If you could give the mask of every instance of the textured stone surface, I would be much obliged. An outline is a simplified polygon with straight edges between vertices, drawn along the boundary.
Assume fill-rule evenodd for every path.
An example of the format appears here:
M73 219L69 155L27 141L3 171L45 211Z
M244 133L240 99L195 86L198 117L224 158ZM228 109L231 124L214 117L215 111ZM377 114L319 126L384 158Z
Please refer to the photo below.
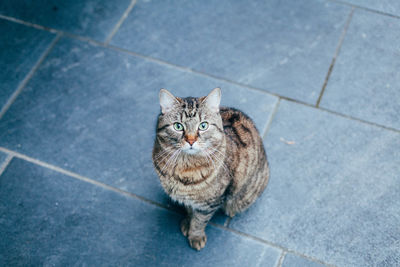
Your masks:
M111 44L213 75L260 88L282 95L311 103L317 100L323 84L347 17L350 11L349 7L326 1L310 1L306 0L294 1L230 1L226 0L200 1L139 1L113 39Z
M0 168L2 166L4 162L7 157L7 154L4 153L0 151Z
M386 13L397 16L400 16L400 2L397 0L378 0L380 1L372 0L344 0L341 2L343 2L370 9Z
M325 265L312 261L296 255L289 253L290 254L286 254L282 264L282 267L324 267Z
M0 111L11 95L15 92L19 85L42 55L51 42L54 37L54 35L48 32L38 30L33 28L3 20L0 20L0 32L5 34L0 34L0 106Z
M399 76L400 7L397 0L369 1L343 0L361 7L355 9L321 102L321 108L335 111L329 112L282 100L265 139L271 170L270 184L262 197L246 212L233 219L229 230L219 225L226 223L226 217L219 213L206 230L209 238L206 248L199 252L193 251L179 231L182 209L173 205L162 190L151 163L151 152L158 106L158 90L163 87L180 96L198 96L207 94L213 87L222 86L223 104L240 108L251 116L263 134L279 99L263 90L315 105L352 7L342 1L321 0L219 1L138 0L112 41L112 45L95 46L87 38L105 42L132 0L104 1L0 0L0 108L4 105L54 39L56 34L14 22L13 18L80 35L79 41L69 34L63 35L40 65L15 101L0 120L0 146L22 154L16 157L30 157L160 203L172 209L166 210L150 204L144 199L134 198L69 177L39 165L14 158L0 177L0 266L121 266L277 266L283 248L287 252L281 266L320 266L321 262L329 266L400 266L400 197L400 135ZM338 113L395 129L391 130L333 114ZM252 89L235 85L228 80L257 88ZM7 157L0 151L0 167Z
M112 1L92 0L87 0L83 1L77 0L60 1L50 0L37 0L33 1L21 0L14 0L10 1L0 1L0 14L23 20L29 22L56 29L90 37L102 41L110 34L124 12L129 6L130 0L116 0Z
M0 122L0 145L108 184L165 203L167 198L161 188L158 178L153 169L151 158L156 118L159 112L158 95L159 88L166 87L176 94L186 96L190 94L205 95L214 87L219 86L223 88L223 104L230 105L241 108L253 118L260 129L264 129L278 99L262 92L253 91L171 68L118 52L67 39L61 39L27 85L16 101Z
M180 217L165 210L132 198L128 198L113 192L18 159L13 159L9 166L0 178L0 231L2 235L0 242L0 265L5 266L43 265L68 266L74 265L109 266L125 265L144 266L242 266L246 264L268 266L274 267L280 255L279 250L238 235L212 227L208 227L208 244L200 253L191 249L179 229L178 224Z
M399 247L400 229L398 225L400 214L398 210L400 183L399 177L400 169L400 134L332 115L332 114L282 100L265 141L271 167L271 180L261 199L248 211L232 220L230 227L271 241L288 248L338 266L395 266L400 264Z
M399 43L400 37L400 20L361 10L357 10L354 15L342 46L341 52L337 60L321 103L322 107L326 108L389 127L400 129L400 47Z

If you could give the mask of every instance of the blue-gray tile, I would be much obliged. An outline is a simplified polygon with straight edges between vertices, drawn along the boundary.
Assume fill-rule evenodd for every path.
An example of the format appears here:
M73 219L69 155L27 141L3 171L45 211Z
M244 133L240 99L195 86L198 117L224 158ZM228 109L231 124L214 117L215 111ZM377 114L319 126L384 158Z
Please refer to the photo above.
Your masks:
M286 254L282 264L282 267L324 267L325 265L307 259L290 253Z
M267 188L261 198L245 213L232 220L230 227L251 234L328 263L340 266L396 266L400 264L400 228L398 227L400 219L400 178L400 134L341 117L316 109L285 101L282 101L266 138L265 143L271 167L271 179Z
M165 65L161 65L112 50L69 39L61 39L53 49L0 122L0 145L13 150L133 193L162 202L167 200L152 166L151 153L153 143L155 122L159 111L158 96L159 89L164 87L181 96L196 95L205 95L214 87L219 86L223 88L223 104L241 108L253 118L260 129L264 129L271 113L278 99L263 92L253 91L187 72L180 71Z
M0 170L2 166L2 165L6 159L8 155L7 154L0 151Z
M118 22L129 5L131 0L104 1L100 0L88 0L84 1L76 0L63 1L45 0L37 0L33 1L21 0L15 0L11 1L0 1L0 14L12 17L47 27L93 38L97 40L104 41Z
M357 10L352 19L341 50L321 102L321 107L333 110L365 120L400 130L400 71L400 48L398 40L400 39L400 20L365 11Z
M397 0L378 0L380 1L372 0L340 0L343 2L347 2L347 3L366 8L386 13L397 16L400 16L400 2Z
M0 110L15 91L20 83L24 79L35 64L39 59L51 42L55 35L45 31L42 31L22 25L0 19L0 47L0 79L1 83L0 88Z
M180 216L132 198L127 197L18 159L13 159L9 166L0 178L0 231L2 235L0 242L0 265L5 266L51 266L122 266L241 266L245 264L268 263L262 266L275 266L281 251L250 239L213 227L207 227L208 245L199 253L189 247L178 226Z
M170 1L139 1L119 30L112 41L114 45L213 75L221 77L310 103L317 100L349 11L349 7L323 1L226 1Z

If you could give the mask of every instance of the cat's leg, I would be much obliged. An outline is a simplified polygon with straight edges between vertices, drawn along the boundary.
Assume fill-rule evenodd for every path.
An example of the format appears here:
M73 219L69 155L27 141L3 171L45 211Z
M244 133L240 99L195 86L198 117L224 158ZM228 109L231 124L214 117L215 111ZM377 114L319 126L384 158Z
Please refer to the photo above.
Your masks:
M197 210L193 210L193 212L191 217L189 229L188 234L188 239L191 247L197 250L198 250L202 249L205 245L207 240L207 237L205 233L205 227L216 211L218 209L211 209L213 210L201 211Z
M185 218L182 220L180 225L182 234L186 237L188 236L189 229L190 225L190 223L192 216L193 212L192 208L188 207L185 207L187 213Z

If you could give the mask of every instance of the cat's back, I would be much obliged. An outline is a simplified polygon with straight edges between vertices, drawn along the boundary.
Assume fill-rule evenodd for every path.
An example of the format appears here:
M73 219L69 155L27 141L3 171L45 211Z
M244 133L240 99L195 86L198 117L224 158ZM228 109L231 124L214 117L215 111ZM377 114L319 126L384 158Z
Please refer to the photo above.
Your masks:
M243 112L234 108L220 107L220 113L222 118L224 130L226 137L226 151L225 164L229 168L232 181L227 193L227 200L224 209L227 214L231 216L246 209L262 192L266 186L269 178L269 169L266 155L261 137L253 121Z
M220 112L223 123L224 131L228 139L234 143L237 148L241 150L246 148L246 150L255 148L257 146L262 146L262 141L257 129L253 121L246 114L239 110L234 108L228 107L221 107Z

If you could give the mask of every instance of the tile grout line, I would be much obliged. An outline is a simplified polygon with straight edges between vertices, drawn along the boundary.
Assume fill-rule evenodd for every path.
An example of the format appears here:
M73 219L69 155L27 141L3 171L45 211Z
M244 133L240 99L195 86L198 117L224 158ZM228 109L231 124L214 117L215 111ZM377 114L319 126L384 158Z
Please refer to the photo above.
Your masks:
M228 228L233 218L232 217L228 217L223 226Z
M308 260L319 263L325 265L329 267L337 267L336 265L330 264L323 261L310 256L305 255L296 251L289 249L277 244L270 241L266 240L260 238L240 231L235 229L226 227L222 225L211 222L209 224L214 226L214 227L222 229L236 234L253 240L281 250L287 252L285 253L290 253Z
M112 31L106 39L105 42L106 45L108 45L111 40L119 29L120 27L128 16L130 12L136 4L137 0L131 0L131 1L128 7L123 14L120 19L115 26Z
M20 24L37 29L51 32L52 33L56 33L61 32L55 29L37 24L29 22L12 17L11 17L4 15L0 14L0 19L8 20L9 21Z
M135 4L137 0L132 0L130 5L112 32L108 37L105 43L98 42L85 37L80 36L61 31L9 17L0 14L0 18L8 20L38 29L47 31L57 34L53 40L34 66L27 75L7 102L0 113L0 119L15 100L21 91L37 69L41 63L46 57L63 34L69 37L93 43L108 48L116 50L163 64L186 71L223 81L253 90L275 96L279 98L276 104L263 136L264 139L268 131L271 123L282 99L308 106L311 106L308 103L285 97L257 88L242 84L222 78L204 73L181 66L176 65L160 60L116 47L113 47L108 44L124 21ZM13 158L16 157L46 168L53 170L88 183L93 184L112 191L128 196L136 198L148 203L168 210L176 213L176 212L161 204L139 196L102 183L58 167L7 149L0 147L0 151L5 151L8 155L2 165L0 165L0 176L3 173ZM319 107L319 104L337 56L339 52L352 16L354 12L355 8L357 8L396 18L400 17L375 10L366 8L335 0L330 1L352 6L353 8L349 16L347 24L340 40L338 48L330 67L324 85L317 103L316 107L321 110L350 119L400 133L399 130L348 116L340 113ZM270 242L229 228L224 230L230 231L235 233L281 249L282 251L277 267L281 266L284 258L288 252L319 263L330 266L335 266L285 248ZM221 225L210 223L216 227L221 228ZM228 218L228 227L232 218Z
M334 115L361 123L371 126L379 128L400 134L400 129L398 129L386 126L372 122L363 120L363 119L358 118L354 117L341 113L331 110L324 108L320 108L322 107L317 108L314 106L310 106L317 109L319 109L318 110L326 112L332 115Z
M226 78L217 76L207 73L193 69L192 68L174 64L175 63L168 62L161 59L145 55L140 54L126 49L111 45L107 44L108 45L98 44L107 48L124 53L150 61L158 64L167 66L171 68L178 69L182 71L198 75L216 80L235 85L251 90L277 97L286 98L285 96L281 96L275 93L267 91L267 90L251 86L252 85L243 84L239 82L233 81Z
M221 78L204 73L193 70L189 68L176 65L157 59L139 54L131 51L120 48L95 41L88 38L83 37L67 33L63 33L68 37L76 39L107 48L117 51L121 53L127 54L154 62L159 64L168 66L168 67L181 70L185 72L192 73L199 75L228 83L242 87L250 90L255 91L272 96L279 98L279 101L284 100L306 106L317 109L352 120L353 120L395 132L400 133L400 129L393 128L364 120L324 108L318 107L312 104L288 97L280 95L258 88L239 83Z
M279 108L281 100L281 98L279 98L272 111L271 115L269 119L266 127L261 137L262 137L262 140L265 140L267 134L271 126L273 119L274 119L277 112Z
M14 158L18 158L37 165L51 170L68 176L72 178L80 180L87 183L95 185L107 190L111 191L146 202L146 203L177 213L175 210L171 209L166 206L159 203L140 196L111 186L95 180L67 170L61 168L31 157L22 154L8 149L0 146L0 151L4 152L10 155Z
M168 207L152 200L140 196L111 186L78 174L61 168L31 157L22 154L18 152L13 151L3 147L0 147L0 150L8 155L6 162L1 167L0 171L0 175L6 168L13 158L18 158L53 171L63 174L70 177L102 188L122 195L140 200L148 204L167 210L176 214L182 214L175 210ZM225 230L238 235L245 237L281 250L286 251L291 253L316 262L324 264L331 267L337 267L317 259L310 257L289 249L281 246L269 241L232 229L222 225L211 222L209 224L220 229Z
M106 45L102 43L86 38L66 33L66 35L72 38L87 42L117 51L121 53L127 54L147 60L156 63L167 66L171 68L178 69L185 72L192 73L209 78L221 81L238 86L254 91L266 94L271 96L278 97L279 101L284 100L306 106L317 109L336 115L352 120L353 120L395 132L400 133L400 129L393 128L364 120L334 111L324 108L320 107L316 107L315 105L308 103L299 100L269 92L265 90L236 82L232 81L222 78L197 71L186 67L180 66L154 58L139 54L134 52L110 45Z
M277 97L284 100L295 103L314 108L336 115L352 120L353 120L380 128L398 133L400 133L400 129L393 128L364 120L334 111L325 108L317 107L315 105L304 102L303 101L280 95L259 88L253 87L247 85L217 77L193 70L189 68L176 65L161 60L146 56L127 50L90 39L90 38L77 35L70 33L57 30L51 28L45 27L9 17L4 16L0 14L0 18L5 19L28 26L34 27L43 30L49 31L53 33L59 33L65 36L95 45L110 49L141 58L173 68L178 69L183 71L200 75L206 77L218 80L239 86L251 90Z
M337 58L338 57L343 43L352 18L355 10L354 6L350 12L348 16L346 21L345 26L341 35L336 49L326 76L319 96L316 105L317 109L319 106L326 88Z
M0 176L1 176L13 158L13 156L11 154L7 153L8 154L6 158L2 164L0 166Z
M44 60L50 52L61 37L62 35L61 33L57 33L57 34L51 42L35 64L30 70L23 80L20 83L17 88L9 98L0 111L0 119L1 119L13 103L24 88Z
M94 45L103 46L101 47L112 49L112 50L127 54L151 61L159 64L164 65L187 72L218 80L228 83L243 87L250 90L256 91L273 96L278 97L285 99L297 101L288 97L278 95L278 94L262 89L230 80L199 71L183 66L178 65L159 59L137 53L126 49L111 45L107 43L94 40L88 37L82 36L56 29L35 24L21 20L6 16L0 14L0 18L27 26L33 27L37 29L48 31L54 33L60 33L67 37L90 43ZM304 102L298 101L302 104Z
M344 5L359 9L373 13L374 13L390 17L398 19L400 19L400 16L384 12L379 10L373 9L370 8L357 5L345 2L346 1L336 0L328 0L335 3Z
M280 256L278 263L276 267L282 267L283 261L287 253L287 251L283 250Z

